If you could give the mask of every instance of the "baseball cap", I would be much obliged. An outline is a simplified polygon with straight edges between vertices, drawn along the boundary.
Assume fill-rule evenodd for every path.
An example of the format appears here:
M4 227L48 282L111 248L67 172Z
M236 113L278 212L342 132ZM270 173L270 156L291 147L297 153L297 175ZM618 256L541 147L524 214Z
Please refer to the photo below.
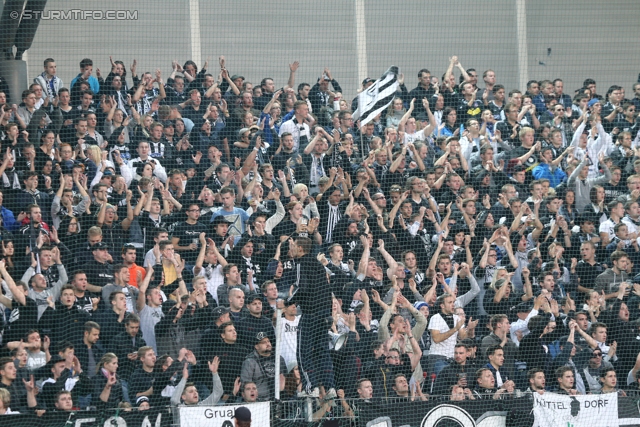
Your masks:
M245 78L244 76L238 75L232 75L231 78L231 80L241 79L244 80Z
M258 300L262 301L262 297L258 294L254 293L248 295L245 300L245 304L251 304L253 301Z
M235 409L235 410L233 418L237 419L238 421L247 422L251 421L251 412L248 408L244 407L239 407Z
M515 307L514 311L517 313L526 313L530 312L533 308L533 304L529 302L522 302L518 304Z
M103 242L98 242L94 244L93 244L91 248L92 251L97 250L105 250L109 249L109 245Z
M232 223L228 220L227 220L225 216L221 215L216 217L215 217L212 222L212 226L214 227L220 224L230 224Z
M597 103L600 103L600 100L598 98L595 98L591 99L588 103L588 107L590 108Z
M249 128L241 128L238 132L238 136L241 137L247 132L251 131L250 130Z
M220 306L213 309L212 314L212 316L214 320L218 320L219 318L230 311L229 309L225 307Z
M371 78L368 77L366 78L362 81L362 86L365 86L366 84L375 82L375 80Z
M49 372L56 364L61 362L65 362L65 359L64 359L60 356L57 354L53 354L55 355L52 355L50 360L47 363L45 367L45 371Z
M269 338L268 335L261 331L256 334L255 342L256 344L259 343L266 338L267 339Z

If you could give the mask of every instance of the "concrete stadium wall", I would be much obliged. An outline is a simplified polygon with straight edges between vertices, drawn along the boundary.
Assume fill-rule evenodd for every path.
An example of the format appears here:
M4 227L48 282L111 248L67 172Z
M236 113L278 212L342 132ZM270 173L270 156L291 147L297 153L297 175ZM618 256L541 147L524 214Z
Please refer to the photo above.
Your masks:
M102 10L138 10L138 21L96 21L90 20L42 21L27 59L30 79L41 72L42 60L50 56L56 59L59 74L67 86L78 71L78 63L85 56L91 57L105 76L109 70L109 55L128 64L137 57L140 72L161 68L164 76L169 75L171 60L185 61L192 58L191 15L199 16L201 59L196 61L200 67L207 57L211 58L210 69L217 71L217 56L225 55L230 72L242 74L256 84L265 76L273 77L278 87L286 82L289 62L299 60L301 64L296 82L315 82L325 65L329 67L350 100L355 95L359 84L357 61L355 0L286 0L262 2L251 0L218 0L130 1L114 0L94 8ZM472 1L468 0L402 0L394 2L379 0L363 0L366 26L367 75L376 79L391 65L398 65L405 74L408 89L415 87L418 70L425 67L439 77L445 72L450 55L457 55L464 66L476 68L480 73L489 67L496 71L498 82L510 89L519 87L519 76L515 0ZM640 37L640 7L634 0L580 0L527 0L526 5L529 79L564 78L566 93L573 93L587 76L597 79L599 93L604 94L610 84L622 84L630 95L640 67L640 50L635 46ZM63 2L48 1L47 10L87 9L88 2L71 0ZM199 8L197 13L189 13L193 3Z

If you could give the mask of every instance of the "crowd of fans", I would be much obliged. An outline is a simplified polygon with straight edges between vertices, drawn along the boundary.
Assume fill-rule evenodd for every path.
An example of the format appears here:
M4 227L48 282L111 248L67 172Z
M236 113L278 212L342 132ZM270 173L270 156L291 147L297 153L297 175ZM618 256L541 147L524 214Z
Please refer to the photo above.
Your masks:
M0 87L1 312L0 413L62 411L78 408L152 407L264 401L281 400L312 399L315 420L340 414L357 418L358 406L379 399L501 399L548 390L569 394L638 393L640 373L640 207L640 143L637 114L640 103L640 82L633 85L634 98L628 100L622 86L613 85L601 97L592 78L570 96L559 79L528 82L526 91L506 90L493 70L465 69L454 56L440 79L425 68L418 72L417 86L409 91L400 74L397 95L387 110L365 125L352 121L358 98L349 102L329 69L324 69L316 82L295 84L298 62L290 63L290 79L281 89L268 77L256 85L230 72L221 56L218 71L175 62L165 83L161 71L138 73L138 65L112 61L107 77L94 70L92 59L81 60L79 74L66 86L56 73L56 62L50 57L27 91L16 95ZM375 82L367 78L360 91Z

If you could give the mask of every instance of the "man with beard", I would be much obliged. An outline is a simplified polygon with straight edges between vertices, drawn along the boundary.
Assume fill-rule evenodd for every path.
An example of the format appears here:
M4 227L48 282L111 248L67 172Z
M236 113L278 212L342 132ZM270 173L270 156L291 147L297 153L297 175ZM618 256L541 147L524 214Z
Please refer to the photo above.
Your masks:
M438 395L444 395L448 393L454 385L464 388L468 388L472 378L475 373L471 371L467 361L468 349L464 344L459 343L455 345L453 362L444 368L436 378L434 385L433 394Z
M436 301L436 305L441 311L430 319L428 327L431 337L431 341L430 352L428 360L428 373L435 373L437 376L447 364L446 360L453 357L455 345L458 338L463 339L467 337L467 331L464 327L464 320L453 314L454 312L455 296L445 293L438 297ZM470 321L470 328L474 322ZM479 322L476 320L474 326Z
M242 365L241 376L242 383L250 382L254 382L258 389L258 400L265 401L273 400L274 396L275 378L276 373L275 368L275 353L272 353L272 348L268 335L260 331L255 337L254 351L247 356ZM286 364L284 360L280 355L280 380L279 384L281 392L284 389L285 384Z

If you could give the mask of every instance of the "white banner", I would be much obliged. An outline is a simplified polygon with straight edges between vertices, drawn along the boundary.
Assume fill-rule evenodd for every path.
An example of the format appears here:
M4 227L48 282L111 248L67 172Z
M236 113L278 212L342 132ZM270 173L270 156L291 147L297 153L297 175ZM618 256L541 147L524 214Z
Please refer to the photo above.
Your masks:
M533 427L619 427L618 408L618 393L613 393L598 395L588 395L572 396L549 393L541 395L534 393L533 411L535 419Z
M178 408L181 427L200 427L204 426L211 427L226 427L235 425L233 418L235 409L242 406L247 408L251 411L252 417L252 425L259 426L270 426L270 405L267 401L263 403L258 403L222 406L182 406Z

